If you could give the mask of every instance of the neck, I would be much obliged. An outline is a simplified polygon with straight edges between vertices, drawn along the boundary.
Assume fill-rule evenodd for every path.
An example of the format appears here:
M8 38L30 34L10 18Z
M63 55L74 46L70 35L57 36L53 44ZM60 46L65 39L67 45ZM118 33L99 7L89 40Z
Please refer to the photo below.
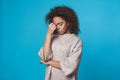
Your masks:
M67 30L63 33L66 34L71 34L69 30Z

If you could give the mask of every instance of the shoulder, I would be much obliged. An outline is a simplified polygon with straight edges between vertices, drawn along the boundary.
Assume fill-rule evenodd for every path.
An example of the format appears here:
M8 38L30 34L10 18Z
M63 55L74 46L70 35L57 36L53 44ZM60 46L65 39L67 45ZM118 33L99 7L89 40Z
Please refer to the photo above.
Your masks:
M82 44L82 39L76 35L74 33L73 38L74 42L81 44Z
M74 35L73 38L74 38L73 41L71 48L72 50L75 49L80 49L82 46L82 39L76 35Z
M74 37L73 42L71 48L71 52L80 51L81 51L82 45L82 39L76 35L74 35L73 39Z

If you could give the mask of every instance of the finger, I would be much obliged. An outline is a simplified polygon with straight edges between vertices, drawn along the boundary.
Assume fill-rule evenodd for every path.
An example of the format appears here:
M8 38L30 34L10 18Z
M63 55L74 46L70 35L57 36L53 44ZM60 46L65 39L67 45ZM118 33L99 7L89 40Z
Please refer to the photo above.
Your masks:
M49 28L50 31L54 31L56 28L56 27L53 23Z
M56 24L52 23L48 26L51 28L55 28L56 26Z
M40 62L42 64L46 64L46 61L45 63L42 59Z
M50 23L49 26L50 27L54 24L52 23Z
M57 29L56 28L56 25L54 23L50 28L53 30Z
M43 60L40 60L40 63L43 64Z

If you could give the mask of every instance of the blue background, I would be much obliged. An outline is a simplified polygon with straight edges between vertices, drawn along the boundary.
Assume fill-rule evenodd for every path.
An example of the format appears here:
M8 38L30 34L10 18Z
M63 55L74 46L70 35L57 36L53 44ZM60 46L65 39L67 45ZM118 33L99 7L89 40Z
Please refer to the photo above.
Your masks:
M78 36L82 38L83 42L83 53L79 70L79 80L120 80L120 76L119 78L120 72L120 39L120 0L3 0L1 1L0 2L0 23L0 76L0 80L44 80L45 74L45 65L40 65L39 62L40 59L37 54L40 47L43 45L47 29L47 25L44 20L45 18L46 13L48 13L50 9L51 8L58 5L63 5L63 4L72 8L75 10L78 16L80 22L80 26L81 32Z

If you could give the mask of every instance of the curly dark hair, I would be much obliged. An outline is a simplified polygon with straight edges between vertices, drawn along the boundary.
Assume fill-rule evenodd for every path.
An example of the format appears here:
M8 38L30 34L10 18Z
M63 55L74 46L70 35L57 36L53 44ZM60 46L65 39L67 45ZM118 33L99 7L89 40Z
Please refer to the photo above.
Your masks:
M79 22L76 14L74 10L66 6L58 6L53 8L52 8L48 14L46 16L46 22L50 24L52 21L53 23L53 18L56 17L60 17L64 19L69 25L68 28L70 32L70 33L74 33L76 36L78 34L80 30L79 27Z

